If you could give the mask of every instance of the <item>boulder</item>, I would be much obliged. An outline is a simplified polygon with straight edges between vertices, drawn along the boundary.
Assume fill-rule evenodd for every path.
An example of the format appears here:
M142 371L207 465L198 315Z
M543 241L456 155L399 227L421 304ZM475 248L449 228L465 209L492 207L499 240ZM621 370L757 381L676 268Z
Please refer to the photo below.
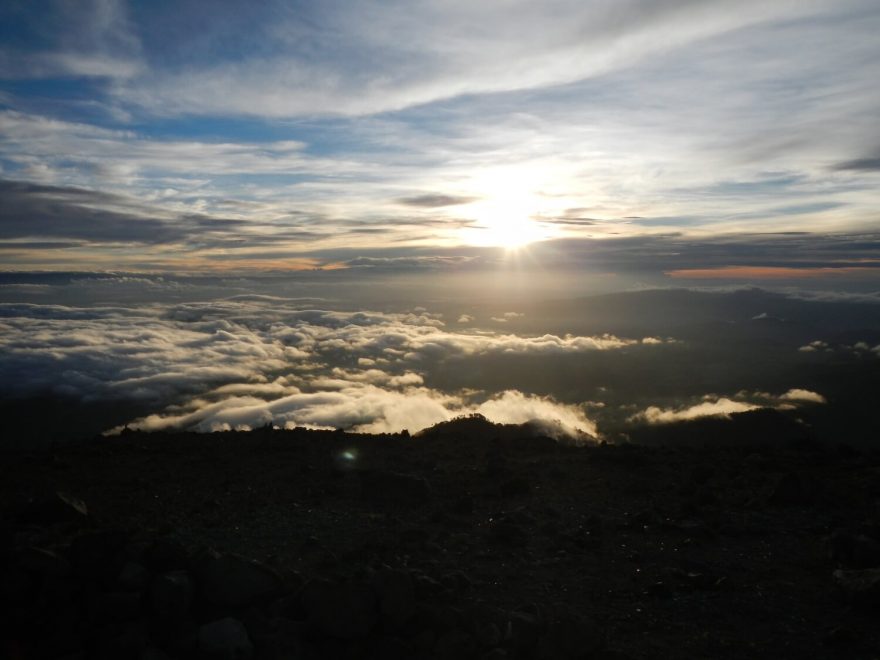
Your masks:
M149 580L149 573L141 564L131 561L123 563L116 580L116 586L124 591L142 591L146 586Z
M841 566L849 568L870 568L880 566L880 541L863 534L855 534L845 530L837 530L828 538L828 553L831 560Z
M194 590L193 582L189 574L185 571L172 571L155 577L152 581L150 589L150 599L153 609L160 620L177 623L185 620L189 613L192 605Z
M95 594L90 600L89 605L90 615L93 621L101 623L119 623L138 619L141 612L141 601L140 594L135 592L112 592Z
M229 617L202 625L198 631L198 657L202 660L249 660L253 657L254 647L242 622L236 619Z
M880 568L859 570L847 570L839 569L834 571L833 576L837 585L843 592L851 603L858 606L875 607L880 606Z
M130 536L124 531L112 530L99 530L86 532L74 538L70 545L69 554L72 566L77 575L84 578L98 578L110 581L115 580L124 562L124 550Z

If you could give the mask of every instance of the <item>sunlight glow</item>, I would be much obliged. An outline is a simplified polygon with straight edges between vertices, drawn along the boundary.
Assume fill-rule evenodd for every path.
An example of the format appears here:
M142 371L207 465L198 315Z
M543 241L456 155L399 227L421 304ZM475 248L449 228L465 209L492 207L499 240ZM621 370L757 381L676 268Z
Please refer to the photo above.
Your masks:
M508 250L516 250L536 241L548 239L556 233L551 225L539 221L543 214L552 212L549 201L535 189L540 182L533 170L504 168L481 175L475 182L475 195L479 200L466 206L466 215L475 221L474 225L461 229L460 239L467 244L482 247L502 247Z

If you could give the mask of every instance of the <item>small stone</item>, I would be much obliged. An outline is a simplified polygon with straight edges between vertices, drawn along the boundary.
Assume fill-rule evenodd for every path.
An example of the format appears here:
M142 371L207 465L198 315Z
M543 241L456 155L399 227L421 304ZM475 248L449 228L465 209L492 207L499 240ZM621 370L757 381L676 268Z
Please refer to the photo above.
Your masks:
M431 500L432 492L429 482L424 478L414 475L377 470L359 472L361 484L361 494L367 501L401 506L409 506L423 504Z
M499 648L495 648L481 656L480 655L480 660L507 660L509 656L506 650Z
M140 658L147 646L147 634L139 622L129 622L119 626L107 626L98 633L96 641L96 652L95 657L101 660L113 660L125 658Z
M343 583L335 583L323 580L312 580L303 589L302 596L303 604L308 614L309 622L323 634L340 639L351 639L365 637L377 622L378 610L376 598L372 591L365 587Z
M243 624L239 620L229 617L200 626L198 633L198 652L200 660L249 660L253 657L254 647Z
M19 518L20 522L27 524L31 523L43 525L50 525L64 523L84 524L88 518L88 510L86 504L81 500L69 494L59 491L43 498L31 501L21 512Z
M804 503L806 499L806 492L799 476L794 473L790 472L780 476L773 486L770 494L768 500L770 504L781 506L796 506Z
M510 547L525 547L528 543L528 536L523 527L509 520L503 518L492 521L489 527L489 540L493 543Z
M186 548L179 540L169 537L158 537L146 549L143 556L144 565L153 572L164 572L187 569L189 565L190 558Z
M140 591L145 588L149 580L149 572L140 563L130 561L124 563L117 578L117 584L120 589L127 591Z
M283 587L283 581L280 575L268 566L236 555L222 555L209 550L206 554L194 561L194 571L202 594L207 602L225 607L239 607L247 605L278 592Z
M68 575L71 570L70 565L66 558L50 550L41 548L31 547L25 549L21 554L19 560L22 567L30 572L58 577Z
M122 565L124 548L129 539L129 534L119 530L100 530L87 532L77 536L71 543L69 553L74 570L79 576L91 578L105 576L109 573L113 579Z
M112 592L99 594L92 599L90 609L92 620L99 622L123 622L135 620L139 617L141 606L140 594L135 592Z
M849 600L855 605L871 607L880 606L880 568L859 570L847 570L839 569L834 571L833 576L837 585L846 595Z
M475 626L476 629L474 635L476 640L480 646L484 648L497 646L501 643L503 636L499 626L492 622L480 623Z
M152 607L161 620L169 622L182 622L187 616L192 605L194 588L192 579L186 571L173 571L155 577L151 583L150 594Z
M510 615L508 623L506 637L513 647L519 650L520 653L529 653L536 645L543 631L543 626L541 621L535 614L524 612L515 612Z
M829 557L835 562L842 566L850 568L870 568L880 566L880 541L862 534L853 534L845 530L836 530L828 540L828 547Z
M536 660L573 660L586 657L590 657L601 649L604 645L604 636L600 628L593 622L587 619L570 615L550 621L545 632L537 643L535 656Z
M441 579L441 584L452 592L459 593L463 593L473 588L473 582L462 570L458 570L445 574Z
M475 501L473 497L469 495L464 495L455 500L450 507L450 511L455 514L462 515L467 515L472 514L475 508Z
M500 491L502 497L507 498L525 496L531 493L532 487L529 481L524 478L520 477L505 481L501 484Z
M843 626L837 626L828 631L822 638L822 643L827 646L841 646L849 644L855 641L857 637L853 629Z
M408 571L387 569L378 572L374 579L373 584L379 600L379 608L382 624L389 629L397 629L405 625L414 613L416 601L414 583Z
M433 657L437 660L459 660L470 657L476 649L476 644L474 639L468 634L461 630L453 629L440 636L437 640L434 648Z

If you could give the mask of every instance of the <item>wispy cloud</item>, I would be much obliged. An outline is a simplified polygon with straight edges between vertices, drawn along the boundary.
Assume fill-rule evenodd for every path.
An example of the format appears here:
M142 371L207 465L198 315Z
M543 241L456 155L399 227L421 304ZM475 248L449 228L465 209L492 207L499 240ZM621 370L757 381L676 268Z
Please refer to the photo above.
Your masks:
M753 393L741 392L734 397L706 395L699 402L689 405L665 408L657 406L650 406L630 417L630 422L643 423L651 425L679 423L707 417L729 418L733 414L742 413L763 408L773 408L786 409L805 404L823 404L828 402L823 395L809 390L793 388L780 395L758 392Z
M194 267L217 268L226 263L274 269L288 256L314 266L304 251L345 247L364 250L348 257L379 258L369 249L494 245L529 227L531 238L608 240L639 236L667 247L672 234L696 241L771 232L808 231L833 243L835 235L874 231L876 224L875 140L880 14L869 0L803 3L647 1L474 4L420 0L406 6L368 1L299 5L268 1L243 12L206 12L195 2L182 2L169 9L98 0L84 4L21 5L3 15L17 36L1 46L0 162L5 179L138 199L160 225L142 233L170 239L174 224L192 225L191 218L234 221L237 238L216 246L216 232L180 245ZM94 246L73 251L37 250L11 257L16 266L72 266L98 259L124 267L157 265L157 257ZM82 220L123 241L127 227L149 229L95 196ZM725 240L728 259L710 266L792 267L730 259L741 245ZM699 270L704 265L671 258L658 271ZM61 224L37 216L32 233ZM87 228L67 229L89 241Z

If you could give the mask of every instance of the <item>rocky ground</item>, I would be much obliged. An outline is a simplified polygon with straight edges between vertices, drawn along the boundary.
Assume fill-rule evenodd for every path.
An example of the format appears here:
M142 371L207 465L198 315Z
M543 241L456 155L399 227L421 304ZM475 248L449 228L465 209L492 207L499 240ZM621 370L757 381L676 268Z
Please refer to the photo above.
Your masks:
M3 509L3 649L10 658L440 658L501 660L505 658L880 658L880 454L800 442L784 447L686 448L597 445L573 447L478 420L438 427L422 436L369 436L302 430L199 435L130 433L39 454L4 456L0 475Z

